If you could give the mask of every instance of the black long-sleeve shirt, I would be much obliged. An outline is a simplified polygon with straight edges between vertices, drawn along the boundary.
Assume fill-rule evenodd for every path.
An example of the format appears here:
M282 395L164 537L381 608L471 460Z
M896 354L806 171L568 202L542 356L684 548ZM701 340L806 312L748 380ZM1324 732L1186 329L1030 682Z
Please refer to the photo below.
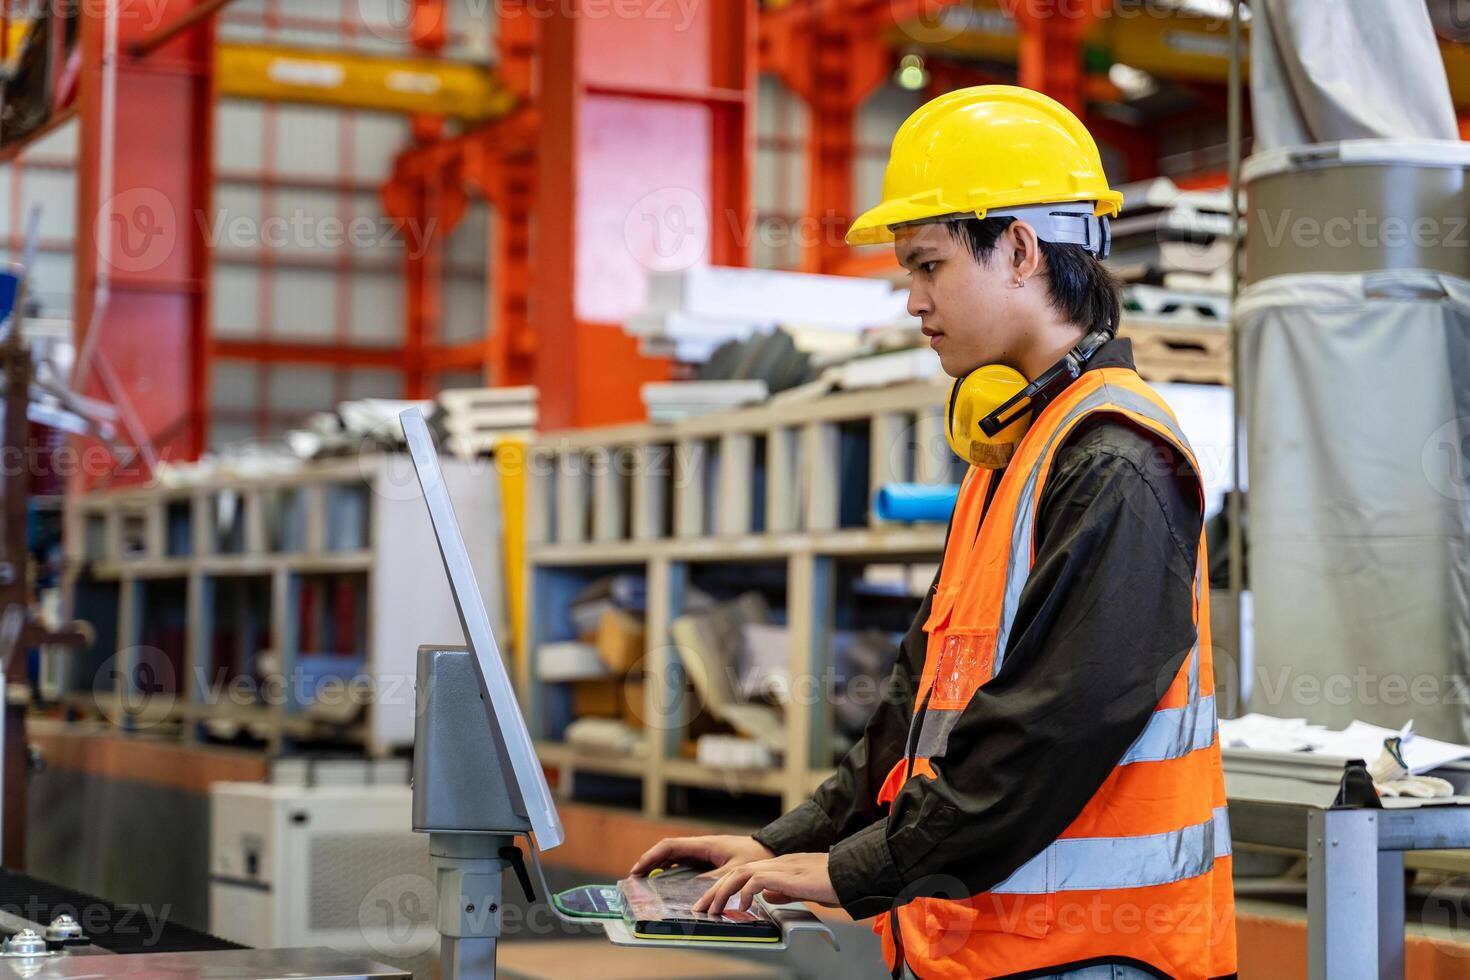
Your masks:
M879 787L894 764L904 756L916 689L923 666L932 587L901 645L900 657L866 733L811 799L758 832L755 838L776 853L829 851L829 873L841 904L855 918L868 918L923 893L919 883L928 876L958 878L974 895L992 888L1056 839L1083 809L1142 730L1197 637L1193 616L1193 581L1201 522L1197 475L1166 441L1111 414L1084 419L1060 449L1038 505L1033 568L1024 586L999 672L972 697L951 735L934 779L909 779L886 812L875 803ZM1133 366L1130 342L1118 338L1101 347L1086 367Z

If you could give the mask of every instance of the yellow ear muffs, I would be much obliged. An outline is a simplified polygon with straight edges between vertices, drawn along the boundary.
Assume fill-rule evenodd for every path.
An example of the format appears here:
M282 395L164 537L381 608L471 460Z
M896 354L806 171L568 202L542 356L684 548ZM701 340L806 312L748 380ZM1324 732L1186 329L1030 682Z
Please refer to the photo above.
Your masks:
M1006 365L991 364L980 367L957 379L951 389L946 430L947 441L952 449L961 459L981 468L998 469L1007 465L1031 422L1031 412L1023 411L1008 425L992 436L985 433L981 427L981 421L1027 387L1028 382L1021 373Z

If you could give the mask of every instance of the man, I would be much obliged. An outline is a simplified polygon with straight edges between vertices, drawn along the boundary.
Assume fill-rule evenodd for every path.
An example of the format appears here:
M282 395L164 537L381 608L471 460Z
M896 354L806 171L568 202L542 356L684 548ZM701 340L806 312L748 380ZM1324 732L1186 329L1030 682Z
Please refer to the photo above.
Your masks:
M881 204L854 222L848 243L892 242L911 279L909 306L949 375L967 379L985 365L1020 373L1021 396L974 409L1008 425L1016 410L1030 408L1017 444L961 420L970 381L950 397L952 441L972 462L952 517L941 570L906 638L884 698L860 741L812 799L752 836L665 839L640 858L634 873L680 860L716 865L702 908L745 907L756 895L842 906L856 918L873 917L894 977L1224 977L1236 971L1230 847L1215 717L1200 479L1195 460L1170 411L1134 373L1129 342L1114 338L1120 317L1117 285L1100 262L1122 197L1108 188L1095 144L1073 114L1044 95L1005 85L950 92L915 111L894 137Z

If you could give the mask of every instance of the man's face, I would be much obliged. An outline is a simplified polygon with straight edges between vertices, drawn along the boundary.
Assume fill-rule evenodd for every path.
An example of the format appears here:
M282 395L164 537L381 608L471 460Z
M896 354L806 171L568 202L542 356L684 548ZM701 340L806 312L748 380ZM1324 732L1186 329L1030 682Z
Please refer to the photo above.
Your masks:
M1003 235L986 263L977 262L962 239L940 222L900 228L896 232L895 251L899 263L910 272L909 314L921 319L923 332L939 357L944 371L956 378L984 364L999 363L1015 365L1015 352L1025 323L1016 304L1019 300L1007 259L1012 249L1009 231Z

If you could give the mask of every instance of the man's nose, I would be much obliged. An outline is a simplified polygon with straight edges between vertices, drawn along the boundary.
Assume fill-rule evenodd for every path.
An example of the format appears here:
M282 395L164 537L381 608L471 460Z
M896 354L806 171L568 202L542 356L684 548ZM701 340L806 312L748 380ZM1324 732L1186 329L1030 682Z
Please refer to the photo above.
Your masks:
M932 313L932 303L926 291L916 286L911 285L907 305L908 314L915 317L922 317Z

